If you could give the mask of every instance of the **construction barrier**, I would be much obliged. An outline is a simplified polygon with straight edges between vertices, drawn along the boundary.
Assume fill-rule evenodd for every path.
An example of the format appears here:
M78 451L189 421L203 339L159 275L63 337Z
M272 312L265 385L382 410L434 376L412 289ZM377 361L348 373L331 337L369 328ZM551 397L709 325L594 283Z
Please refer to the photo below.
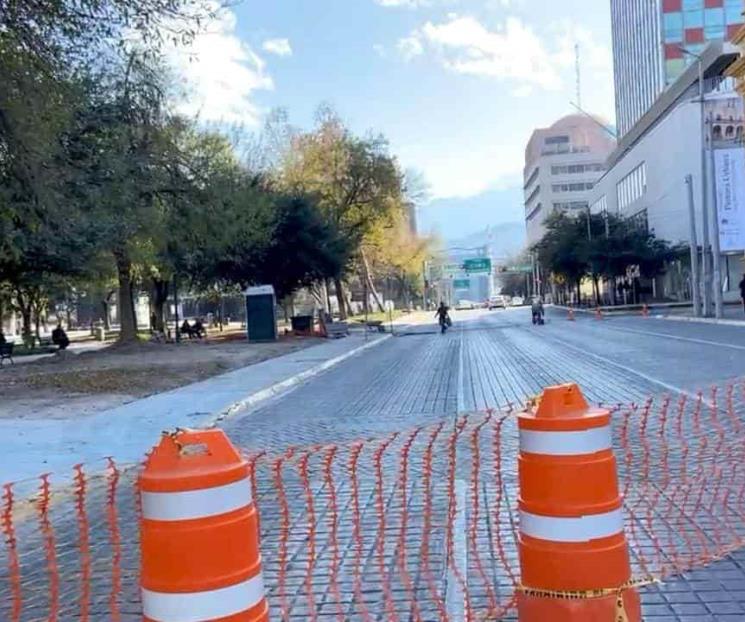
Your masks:
M517 613L517 601L527 595L551 599L572 597L563 583L547 581L538 573L520 575L521 529L544 529L520 521L518 466L520 440L517 413L504 411L472 414L353 443L247 452L233 480L249 475L250 498L242 488L241 504L231 516L245 516L249 498L260 512L261 568L272 620L313 622L325 619L370 621L497 620ZM604 512L619 509L610 502L618 493L630 558L630 585L642 592L645 586L714 561L745 545L745 383L736 383L698 394L678 393L637 404L612 406L608 416L617 465L619 489L604 488ZM145 521L153 520L151 499L139 496L141 466L110 463L76 467L72 479L46 475L34 483L35 495L25 495L30 481L4 485L0 502L0 620L11 622L128 622L143 613L140 579L149 591L168 594L174 587L164 570L157 584L158 569L140 557L140 549L149 547ZM242 541L235 566L220 566L213 585L204 585L194 569L191 584L177 587L190 595L219 587L232 568L244 568L241 581L253 576L251 546ZM578 568L568 574L576 587L599 586L606 592L585 591L581 598L618 596L618 581L629 575L616 561L600 573L602 581L585 584ZM536 506L535 494L525 489L522 510L535 515L560 516ZM596 456L597 476L612 480L605 448ZM153 492L154 479L142 478L143 492ZM614 534L613 556L621 560L619 538ZM634 603L621 601L628 615ZM618 528L618 513L613 513L613 530ZM589 500L572 496L572 504Z
M610 411L606 409L590 409L576 384L545 388L536 408L518 415L520 444L519 469L519 550L522 586L518 598L519 620L523 622L590 620L615 620L620 608L628 622L638 622L641 618L639 596L632 590L623 589L631 579L629 555L624 530L623 513L612 443Z
M142 513L141 526L141 578L144 622L179 622L226 619L236 622L268 622L268 605L265 597L258 538L258 516L252 497L248 463L231 444L223 431L215 429L203 431L183 430L163 436L160 443L149 456L139 480Z

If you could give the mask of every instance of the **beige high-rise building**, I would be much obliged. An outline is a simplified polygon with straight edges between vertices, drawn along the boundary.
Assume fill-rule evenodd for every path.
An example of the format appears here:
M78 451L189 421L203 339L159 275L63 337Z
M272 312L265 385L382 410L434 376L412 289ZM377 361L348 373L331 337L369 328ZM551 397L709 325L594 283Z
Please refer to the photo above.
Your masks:
M545 232L544 220L554 211L575 212L586 211L589 207L589 198L594 185L604 172L606 159L615 147L615 142L610 133L603 128L604 122L600 120L596 121L585 115L573 114L560 119L548 128L536 129L532 134L525 151L524 183L524 197L525 217L528 245L539 242Z

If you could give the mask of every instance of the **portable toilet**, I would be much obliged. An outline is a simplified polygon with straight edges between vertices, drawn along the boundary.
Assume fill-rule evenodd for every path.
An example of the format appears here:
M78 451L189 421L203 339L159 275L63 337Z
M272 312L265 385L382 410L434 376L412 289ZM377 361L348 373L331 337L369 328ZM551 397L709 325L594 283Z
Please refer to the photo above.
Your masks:
M262 285L260 286L250 287L244 291L246 310L246 326L248 341L253 342L275 341L277 337L276 300L274 289L272 285Z

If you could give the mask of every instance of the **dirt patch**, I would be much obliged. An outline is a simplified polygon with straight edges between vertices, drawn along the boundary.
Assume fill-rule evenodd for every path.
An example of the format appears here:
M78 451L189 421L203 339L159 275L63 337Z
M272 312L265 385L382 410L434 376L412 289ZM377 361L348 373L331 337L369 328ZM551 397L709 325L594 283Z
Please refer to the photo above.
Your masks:
M177 344L138 343L121 346L115 345L101 350L77 354L70 352L29 363L3 368L0 372L0 417L39 417L42 411L52 418L69 408L73 408L84 398L87 413L95 409L96 397L103 408L196 382L222 373L306 348L319 342L316 338L283 337L277 342L262 344L250 344L238 334L228 334L198 342L194 341Z

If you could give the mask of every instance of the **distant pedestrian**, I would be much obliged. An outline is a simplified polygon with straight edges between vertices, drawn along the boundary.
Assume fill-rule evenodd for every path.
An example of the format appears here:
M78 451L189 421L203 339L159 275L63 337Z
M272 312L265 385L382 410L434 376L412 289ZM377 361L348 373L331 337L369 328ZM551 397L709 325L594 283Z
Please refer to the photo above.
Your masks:
M5 344L7 341L2 329L0 329L0 345Z
M52 332L51 336L53 344L57 345L60 351L66 350L70 343L69 338L60 323Z
M745 312L745 274L743 274L743 277L739 284L740 294L741 300L743 305L743 309Z

